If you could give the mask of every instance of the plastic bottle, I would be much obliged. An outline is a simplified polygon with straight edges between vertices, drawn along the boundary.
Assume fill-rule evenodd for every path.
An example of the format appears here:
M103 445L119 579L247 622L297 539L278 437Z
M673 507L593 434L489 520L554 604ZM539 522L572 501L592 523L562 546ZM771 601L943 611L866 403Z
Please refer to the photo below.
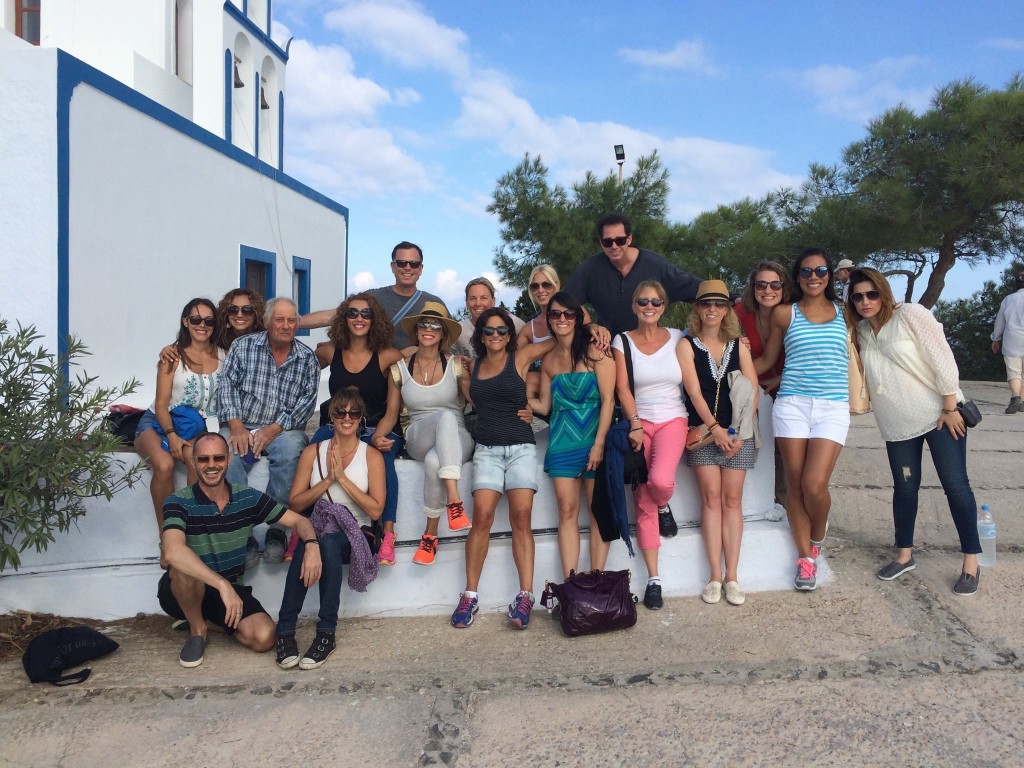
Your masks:
M983 551L978 556L978 561L981 566L991 568L996 564L996 524L988 505L982 505L981 509L978 514L978 533L981 546Z

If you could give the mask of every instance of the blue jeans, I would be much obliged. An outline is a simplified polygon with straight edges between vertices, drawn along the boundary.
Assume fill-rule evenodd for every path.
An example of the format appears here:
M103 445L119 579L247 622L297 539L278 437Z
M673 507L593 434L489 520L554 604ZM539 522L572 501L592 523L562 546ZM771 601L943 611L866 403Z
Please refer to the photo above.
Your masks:
M960 540L961 552L965 554L977 554L981 552L977 529L977 505L969 480L966 467L967 437L954 438L946 428L932 430L921 436L902 441L885 443L894 485L893 498L893 514L895 530L895 545L899 548L912 548L913 544L921 476L923 446L927 441L934 466L947 499Z
M316 631L334 633L337 626L344 564L349 563L351 550L349 541L343 531L322 536L319 543L322 565L322 572L319 584L320 605ZM301 579L301 570L306 545L301 539L297 546L287 574L277 628L277 636L295 635L298 616L302 608L307 591Z
M382 523L389 522L394 523L397 519L398 493L398 480L395 465L396 458L404 446L403 438L392 432L387 436L394 441L390 451L382 452L385 465L386 489L386 497L381 518ZM333 434L333 427L330 423L318 428L309 443L316 443L330 438ZM374 431L372 427L363 432L360 439L369 445Z
M286 507L289 505L289 498L300 454L307 444L307 438L304 430L286 430L279 435L264 449L268 456L261 456L259 461L269 461L269 480L266 491L267 495ZM238 484L248 484L248 473L240 456L232 454L226 477L229 483ZM226 437L230 436L230 429L224 426L220 433ZM246 425L246 429L254 429L264 425Z

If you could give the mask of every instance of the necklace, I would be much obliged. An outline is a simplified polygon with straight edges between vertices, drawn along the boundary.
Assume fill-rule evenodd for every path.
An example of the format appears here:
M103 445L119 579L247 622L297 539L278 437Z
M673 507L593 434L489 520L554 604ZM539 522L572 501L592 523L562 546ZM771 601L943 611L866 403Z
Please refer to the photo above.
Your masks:
M357 440L354 446L351 450L346 453L344 453L339 457L344 467L345 460L353 456L357 450L359 446L359 441ZM334 447L341 451L345 450L344 446L341 446L339 443L335 442Z
M417 359L416 363L419 367L423 384L427 386L436 372L440 357L439 357L434 360L433 368L431 368L429 376L425 370L421 359Z

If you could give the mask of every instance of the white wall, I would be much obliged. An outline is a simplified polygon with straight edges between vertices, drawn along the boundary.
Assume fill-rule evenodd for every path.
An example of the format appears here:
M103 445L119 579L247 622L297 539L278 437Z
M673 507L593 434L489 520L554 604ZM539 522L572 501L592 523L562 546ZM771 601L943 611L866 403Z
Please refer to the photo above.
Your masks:
M34 324L47 338L47 347L56 352L57 320L55 299L57 287L57 193L56 51L20 45L0 48L0 117L0 208L3 224L3 246L0 250L0 313L13 326L18 319L23 325Z

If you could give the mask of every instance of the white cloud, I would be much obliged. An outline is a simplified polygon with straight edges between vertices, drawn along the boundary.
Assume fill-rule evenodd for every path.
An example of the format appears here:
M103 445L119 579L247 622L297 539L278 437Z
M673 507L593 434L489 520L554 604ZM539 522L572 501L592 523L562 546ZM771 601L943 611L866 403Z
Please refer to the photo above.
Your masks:
M818 110L861 125L888 109L901 103L915 110L926 109L933 91L926 87L913 87L902 84L923 62L919 57L907 56L898 58L886 58L860 69L839 65L823 65L798 73L795 78L798 84L810 91L818 100Z
M348 284L348 293L354 293L364 291L377 286L378 284L372 272L366 271L361 271L349 277Z
M679 41L672 49L665 51L647 49L625 48L619 49L618 56L625 61L649 68L688 71L709 75L716 75L719 71L712 61L704 44L699 41Z
M995 38L984 41L985 46L1013 51L1024 51L1024 40L1011 38Z

